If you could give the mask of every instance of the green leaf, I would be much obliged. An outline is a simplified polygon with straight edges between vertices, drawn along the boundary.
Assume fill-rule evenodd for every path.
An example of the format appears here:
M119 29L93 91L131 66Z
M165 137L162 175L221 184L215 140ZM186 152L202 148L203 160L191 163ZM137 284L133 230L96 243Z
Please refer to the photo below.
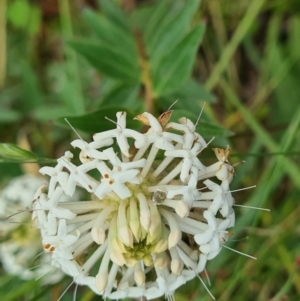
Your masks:
M129 28L129 24L128 19L126 15L122 9L113 1L109 0L101 0L101 7L103 11L109 18L113 23L118 25L121 28L125 30L128 30Z
M157 33L164 28L164 24L166 24L172 20L172 15L170 9L171 2L167 0L162 0L160 1L156 1L156 3L152 8L150 16L145 21L146 24L145 29L144 35L146 44L148 49L151 49L151 45L154 43Z
M129 108L133 108L137 106L138 104L137 100L139 91L139 85L130 85L130 86L123 84L118 83L106 94L102 101L103 105L117 106L121 105L124 107Z
M161 63L161 58L169 53L180 41L189 31L192 19L198 8L201 0L195 0L193 1L188 1L185 5L182 10L180 10L170 23L165 26L165 28L155 35L155 40L153 40L152 44L149 50L150 58L151 63L154 68Z
M220 126L200 120L200 121L197 127L197 132L198 132L204 137L209 139L213 137L228 137L234 134L233 133L233 132ZM172 115L172 120L177 120L182 117L185 117L189 119L193 122L195 123L198 117L196 114L198 114L198 112L182 110L174 110L173 114Z
M112 47L117 49L121 47L119 54L131 61L131 63L135 65L136 69L138 69L138 54L136 44L132 32L127 31L113 23L105 17L89 9L85 9L83 13L84 18L89 25L94 31L99 39L99 42L109 45Z
M137 121L132 119L139 114L132 110L128 110L128 108L120 108L120 106L108 106L100 109L91 113L79 116L75 116L66 117L67 119L74 128L81 130L88 133L94 133L114 129L117 125L105 118L106 117L116 121L116 113L120 111L125 111L127 114L127 127L129 128L138 130L142 128L142 124ZM66 125L65 118L58 118L57 123L62 125Z
M33 153L31 152L18 147L18 146L11 144L4 143L0 143L0 156L6 159L9 159L15 161L21 161L36 160L37 158L37 156Z
M39 163L48 164L56 162L56 160L45 158L39 158L33 153L29 151L23 149L13 144L4 143L0 143L0 163L24 163L28 162L33 163Z
M176 91L174 94L169 95L162 98L162 102L168 104L169 107L175 100L179 100L178 101L175 108L183 109L194 112L196 109L196 111L203 106L204 102L213 103L216 101L215 96L208 92L205 87L193 79L191 78L183 84L180 90Z
M75 41L69 42L70 46L82 55L98 70L105 75L113 78L118 79L124 82L136 83L140 81L140 72L137 72L136 68L131 62L124 58L119 54L119 50L113 49L106 45L97 44L90 41Z
M203 24L196 27L188 33L174 49L167 55L163 59L161 63L155 71L154 69L154 91L157 96L162 96L170 94L176 91L187 81L191 74L193 65L195 60L195 56L204 32L204 26Z

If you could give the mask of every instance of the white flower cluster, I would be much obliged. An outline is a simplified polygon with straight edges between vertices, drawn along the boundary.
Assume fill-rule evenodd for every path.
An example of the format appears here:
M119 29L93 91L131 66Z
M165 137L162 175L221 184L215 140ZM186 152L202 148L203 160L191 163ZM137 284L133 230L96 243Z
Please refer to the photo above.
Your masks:
M37 191L33 206L34 212L33 217L34 223L41 231L45 251L51 253L52 263L74 278L75 283L89 286L95 293L111 299L119 299L127 297L143 297L151 299L164 295L171 299L177 288L195 277L205 269L206 262L217 255L228 238L228 228L234 226L235 218L233 207L234 200L229 190L229 186L234 174L234 169L228 160L230 149L214 149L217 159L216 163L206 167L197 157L208 144L196 131L196 125L187 118L180 118L178 122L169 122L171 110L157 118L149 113L144 113L134 118L150 128L143 134L126 127L126 112L117 112L116 129L94 134L92 142L88 143L80 139L73 141L72 146L80 149L80 164L76 165L71 162L73 154L67 150L64 156L58 159L56 167L42 167L40 173L50 176L49 186L43 186ZM88 200L80 201L60 202L64 195L72 196L79 189L83 189L91 195Z
M0 258L2 265L9 274L16 275L25 280L38 278L43 276L43 283L56 283L61 279L63 275L59 270L55 270L53 266L49 263L49 259L47 255L38 256L43 250L40 240L40 235L38 231L32 231L32 227L30 223L30 215L26 209L30 206L35 193L38 188L47 181L45 178L27 174L14 178L0 193L0 229L1 237L5 239L0 245ZM30 269L30 266L36 266L36 269Z

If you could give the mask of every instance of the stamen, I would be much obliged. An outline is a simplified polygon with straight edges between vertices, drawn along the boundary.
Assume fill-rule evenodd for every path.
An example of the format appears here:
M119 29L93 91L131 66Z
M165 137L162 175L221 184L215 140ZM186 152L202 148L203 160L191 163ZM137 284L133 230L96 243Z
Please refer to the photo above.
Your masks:
M209 286L211 286L211 283L210 278L206 269L204 269L204 272L208 281Z
M255 188L256 188L256 185L252 185L254 186L251 186L239 189L235 190L226 191L225 193L229 193L241 191L250 189Z
M215 298L212 294L208 288L205 284L201 277L197 274L198 275L196 275L206 290L209 294L214 301L215 299Z
M120 129L121 131L122 129L122 127L115 121L111 119L106 116L105 115L105 119L113 123L119 127Z
M199 123L201 117L206 104L206 102L204 102L204 103L201 110L199 115L196 121L195 126L196 127Z
M64 119L66 122L74 132L79 138L80 140L84 141L79 134L75 129L70 123L67 119L68 118L64 118Z
M70 284L65 290L62 294L57 301L60 301L65 294L74 283L75 281L74 279Z
M227 246L224 244L223 243L223 247L224 247L232 251L242 255L248 257L252 259L257 260L257 258L253 256L246 254L242 252L240 252Z
M78 288L78 284L76 284L73 295L73 301L76 301L77 290Z
M241 207L246 208L259 210L266 211L270 212L272 210L265 208L256 207L250 206L235 204L233 204L233 206Z

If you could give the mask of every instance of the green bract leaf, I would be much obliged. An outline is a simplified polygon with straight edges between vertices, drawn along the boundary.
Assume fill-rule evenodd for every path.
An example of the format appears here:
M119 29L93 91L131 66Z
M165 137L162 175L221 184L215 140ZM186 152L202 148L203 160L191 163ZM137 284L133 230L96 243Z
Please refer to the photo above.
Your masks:
M70 46L74 48L78 52L82 55L97 69L103 74L113 78L118 79L124 82L139 82L140 76L139 72L137 72L136 67L129 61L124 58L119 54L119 50L113 49L108 46L94 43L90 41L73 41L69 42Z
M173 93L179 89L187 80L190 76L195 59L195 55L203 35L204 31L204 25L199 25L189 32L173 50L162 59L161 63L154 72L154 91L157 96L162 96L167 95Z
M15 161L22 161L20 162L31 160L37 160L37 156L33 153L31 152L18 147L18 146L11 144L4 143L0 143L0 156L6 159L12 160Z
M110 121L105 118L106 117L115 121L116 121L116 113L120 111L125 111L127 114L127 127L133 129L137 130L141 129L142 125L137 121L132 119L139 113L123 107L117 106L108 106L100 109L91 113L79 116L73 117L75 116L67 117L66 118L74 128L81 130L88 133L92 133L100 132L116 128L116 124ZM61 118L57 120L58 124L66 125L65 118Z
M4 143L0 143L0 163L35 163L50 164L55 162L56 160L45 158L39 158L33 153L29 151L23 149L13 144Z

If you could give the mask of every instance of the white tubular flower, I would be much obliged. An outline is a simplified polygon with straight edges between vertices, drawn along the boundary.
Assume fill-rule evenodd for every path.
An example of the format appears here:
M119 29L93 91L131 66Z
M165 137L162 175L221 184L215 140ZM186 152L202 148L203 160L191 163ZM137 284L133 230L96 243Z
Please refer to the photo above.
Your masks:
M184 142L182 146L182 149L190 149L192 146L194 142L196 142L200 144L201 148L201 150L207 147L207 144L201 135L196 132L196 125L193 124L193 122L185 117L183 117L178 120L180 124L172 122L167 125L166 128L170 128L184 133L183 136Z
M70 144L74 147L80 148L81 150L79 157L82 163L91 161L91 158L93 158L101 160L106 160L107 158L102 152L95 149L95 144L97 148L108 146L113 144L113 140L114 139L111 138L100 141L98 144L94 142L90 143L88 143L80 139L76 140L75 140Z
M0 245L0 260L3 267L7 273L15 275L25 280L40 278L41 276L44 284L56 283L59 282L63 275L61 271L51 266L47 254L38 255L42 252L40 232L33 230L30 221L30 215L29 211L31 207L35 192L40 186L48 181L44 178L26 174L13 179L0 193L0 216L1 220L0 224L1 238L6 237L5 241L2 241ZM35 265L36 269L29 269ZM47 221L46 215L44 221Z
M226 230L230 225L231 222L229 218L222 220L215 218L215 215L210 211L208 210L203 213L204 218L208 221L208 228L205 232L194 235L195 242L201 247L199 249L202 253L207 254L207 259L211 259L218 255L221 250L221 246L227 241L228 235Z
M119 148L120 146L121 151L126 157L130 157L131 156L129 152L129 145L127 139L128 138L133 138L135 141L135 145L138 149L139 148L143 147L146 143L146 141L145 136L135 131L130 129L126 129L126 112L118 112L117 115L117 125L116 129L94 134L93 138L94 138L95 142L100 142L107 139L112 138L116 138Z
M189 174L192 167L196 167L197 169L201 171L205 171L206 168L197 157L200 152L201 152L202 148L201 144L196 142L195 142L193 147L190 149L185 149L166 151L165 154L166 157L170 157L183 158L181 171L180 176L181 181L184 182L188 179Z
M153 116L152 114L145 112L135 118L150 126L150 128L147 133L146 135L148 143L149 144L153 144L156 148L166 150L173 150L174 146L172 142L183 143L183 137L179 135L164 131L158 119Z
M71 260L69 259L73 259L73 256L70 251L68 247L72 245L78 240L80 233L77 233L77 235L72 235L68 234L68 231L65 219L60 219L57 231L57 235L47 236L49 235L44 235L43 242L44 248L46 252L59 252L61 258Z
M55 168L45 167L40 170L51 177L48 193L44 187L37 192L33 216L36 221L36 226L41 229L44 248L51 256L53 265L59 267L66 273L72 276L77 284L89 286L95 293L111 299L146 297L150 300L164 295L172 301L174 292L177 288L195 277L204 270L207 260L217 255L227 238L227 228L234 225L233 199L228 189L233 169L227 159L229 151L218 152L218 164L206 167L197 156L207 145L202 136L195 132L196 127L189 119L181 118L178 123L168 123L171 110L157 118L148 113L143 113L135 118L151 128L144 134L126 128L125 112L118 112L116 129L94 135L94 141L90 143L78 139L70 143L81 150L79 158L83 164L76 166L69 160L72 156L69 152L58 160L58 164ZM82 201L72 200L64 203L61 199L65 195L72 195L78 190L84 189L90 197ZM137 150L134 156L129 147L128 138L132 139ZM121 152L117 154L111 143L115 139ZM215 177L220 185L206 179ZM224 219L215 218L220 212ZM205 184L204 190L197 190Z
M70 152L66 152L64 156L60 158L60 160L57 165L53 168L54 167L47 167L47 166L40 169L40 173L43 175L47 175L50 176L50 179L48 191L48 195L50 198L54 192L57 184L60 184L63 188L64 186L64 182L65 176L69 176L64 172L62 171L64 167L65 166L61 163L64 162L69 162L73 158L73 154Z

